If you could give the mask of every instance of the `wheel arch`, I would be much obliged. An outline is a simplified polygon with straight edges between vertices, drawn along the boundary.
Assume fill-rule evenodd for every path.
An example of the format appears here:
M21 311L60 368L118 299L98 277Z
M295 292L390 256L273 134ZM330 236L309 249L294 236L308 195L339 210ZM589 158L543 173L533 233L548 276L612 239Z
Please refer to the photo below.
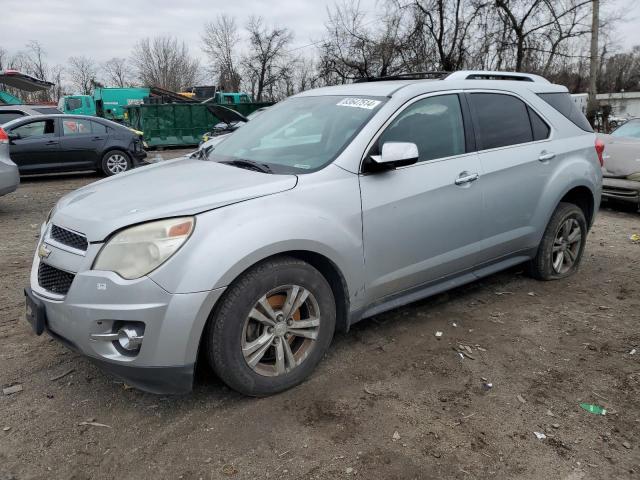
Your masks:
M579 185L573 187L565 193L559 201L558 204L564 202L574 204L580 208L583 212L587 221L587 225L590 227L593 223L595 211L595 200L593 192L589 187L583 185Z
M116 144L112 144L105 147L104 149L100 154L96 167L101 169L105 156L109 153L113 151L119 151L125 154L131 163L133 160L130 154L127 150L127 148L121 146Z
M349 323L348 321L350 308L349 293L348 285L345 277L341 270L335 262L327 256L316 251L300 249L294 250L285 250L267 255L255 261L246 267L241 271L235 274L229 285L233 284L249 270L262 263L280 257L292 257L304 261L320 272L327 281L332 291L336 305L336 329L342 331L347 331ZM212 317L215 312L215 306L212 311ZM215 304L219 304L222 298Z

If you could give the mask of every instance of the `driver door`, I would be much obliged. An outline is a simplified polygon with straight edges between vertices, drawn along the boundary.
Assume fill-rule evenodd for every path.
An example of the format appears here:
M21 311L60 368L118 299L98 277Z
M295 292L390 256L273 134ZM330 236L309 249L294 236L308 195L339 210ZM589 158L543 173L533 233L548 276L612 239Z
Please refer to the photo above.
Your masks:
M57 161L59 154L59 139L56 127L56 123L54 119L43 119L39 117L34 117L35 119L16 126L9 130L10 133L20 136L10 141L10 156L13 162L18 165L20 173L27 173L46 168Z
M364 250L367 285L367 298L369 302L382 302L401 292L410 293L412 289L419 290L454 274L470 270L476 264L477 252L481 249L482 203L481 183L482 169L469 129L465 130L462 99L456 92L422 97L412 101L393 118L376 141L369 154L378 154L385 141L416 143L419 153L419 161L412 165L374 173L363 173L360 178L362 205Z

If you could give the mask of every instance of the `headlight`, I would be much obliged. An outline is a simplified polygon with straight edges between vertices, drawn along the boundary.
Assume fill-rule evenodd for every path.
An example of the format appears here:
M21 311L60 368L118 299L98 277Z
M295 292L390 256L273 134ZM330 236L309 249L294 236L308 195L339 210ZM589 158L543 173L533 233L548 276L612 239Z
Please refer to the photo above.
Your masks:
M100 252L92 269L112 271L127 279L136 279L149 273L161 265L167 260L186 242L193 230L195 222L195 217L181 217L146 223L128 228L118 233L107 242Z

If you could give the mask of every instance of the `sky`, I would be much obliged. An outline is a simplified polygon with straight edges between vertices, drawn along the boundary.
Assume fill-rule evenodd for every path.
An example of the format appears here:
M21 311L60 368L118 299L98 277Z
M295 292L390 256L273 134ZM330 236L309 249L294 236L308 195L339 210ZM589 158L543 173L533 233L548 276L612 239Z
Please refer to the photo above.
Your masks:
M23 48L29 40L38 40L45 47L49 64L64 64L69 56L87 56L101 62L113 57L128 57L133 44L141 38L167 34L176 36L187 43L192 53L203 59L200 39L204 22L221 13L235 16L241 27L250 14L263 16L267 23L287 27L294 32L295 38L292 49L318 40L322 37L327 16L326 9L334 4L334 0L108 0L0 0L0 46L13 53ZM621 47L626 49L640 44L640 0L605 0L605 11L616 10L626 19L620 23L614 35ZM360 0L363 9L373 12L382 0ZM313 46L299 51L313 53Z

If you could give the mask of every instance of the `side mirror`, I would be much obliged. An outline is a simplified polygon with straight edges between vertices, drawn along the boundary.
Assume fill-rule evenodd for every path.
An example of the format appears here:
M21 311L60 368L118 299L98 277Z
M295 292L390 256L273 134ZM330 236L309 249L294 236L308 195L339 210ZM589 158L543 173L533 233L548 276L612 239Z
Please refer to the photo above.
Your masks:
M392 169L403 166L411 165L417 162L419 158L419 152L416 144L408 142L384 142L380 155L372 155L369 157L371 161L370 166L370 170L374 171L388 169Z
M21 138L21 136L19 133L15 133L9 132L8 135L8 139L11 141L16 140Z

